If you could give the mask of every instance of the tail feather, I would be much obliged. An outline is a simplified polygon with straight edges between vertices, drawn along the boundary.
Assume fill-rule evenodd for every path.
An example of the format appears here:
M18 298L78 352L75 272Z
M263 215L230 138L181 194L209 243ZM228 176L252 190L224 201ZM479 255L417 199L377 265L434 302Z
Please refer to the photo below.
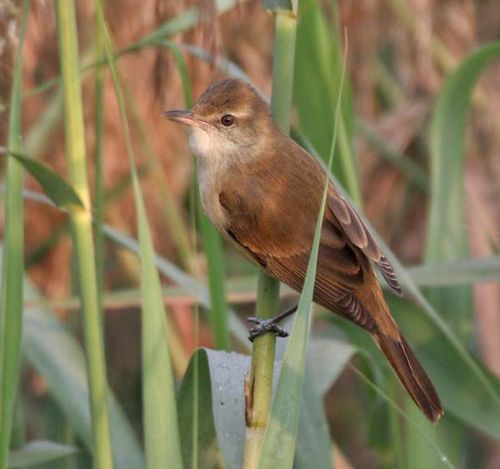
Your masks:
M403 385L406 389L416 404L432 422L436 422L444 414L439 397L432 383L403 336L401 334L399 341L381 333L377 333L374 337L383 352L388 359Z

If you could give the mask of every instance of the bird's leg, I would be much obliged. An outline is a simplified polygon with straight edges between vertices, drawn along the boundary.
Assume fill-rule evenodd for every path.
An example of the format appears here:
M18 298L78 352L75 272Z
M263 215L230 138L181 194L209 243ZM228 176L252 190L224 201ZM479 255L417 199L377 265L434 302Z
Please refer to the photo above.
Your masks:
M249 330L249 339L252 343L255 338L262 334L267 332L271 332L275 334L279 337L287 337L288 333L279 327L278 323L292 314L296 312L298 305L294 305L283 312L274 317L270 319L265 319L254 317L250 317L246 319L256 325Z

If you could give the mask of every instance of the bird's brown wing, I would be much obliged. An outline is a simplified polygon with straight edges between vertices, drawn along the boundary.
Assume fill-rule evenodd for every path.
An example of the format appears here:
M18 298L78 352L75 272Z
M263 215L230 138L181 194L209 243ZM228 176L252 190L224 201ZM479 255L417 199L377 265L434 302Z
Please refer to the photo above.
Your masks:
M374 331L377 325L375 319L359 300L353 288L356 284L360 289L364 274L359 265L354 262L347 264L344 260L340 265L337 259L334 265L328 260L334 252L321 243L317 266L316 280L314 290L314 301L331 310L369 331ZM299 255L288 257L267 257L266 270L273 275L299 292L303 285L308 264L309 252ZM341 254L350 257L347 252Z
M321 189L315 194L311 194L282 202L290 208L283 211L283 205L278 205L284 192L280 191L270 197L248 196L249 192L260 191L257 185L246 178L233 185L236 189L222 191L218 199L228 215L229 222L226 228L227 234L241 247L269 273L298 291L302 289L307 270L315 223L320 201ZM376 326L376 320L358 297L357 293L371 288L366 279L374 281L380 290L369 261L362 251L351 241L332 211L328 206L326 212L321 235L314 295L315 301L372 332ZM272 205L269 200L279 201Z
M382 252L377 242L351 205L345 200L343 196L336 191L332 187L329 193L328 202L328 206L334 216L338 221L349 240L365 254L367 258L376 263L380 271L390 287L400 297L403 293L401 287L397 279L392 265Z

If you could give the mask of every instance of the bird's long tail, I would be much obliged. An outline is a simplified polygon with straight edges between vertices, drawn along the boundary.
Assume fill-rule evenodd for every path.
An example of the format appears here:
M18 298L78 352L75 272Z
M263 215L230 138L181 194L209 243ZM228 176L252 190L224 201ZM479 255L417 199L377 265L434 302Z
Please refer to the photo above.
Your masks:
M437 393L432 383L403 336L400 333L400 341L396 340L380 332L373 335L376 341L394 369L403 385L411 396L416 404L432 422L436 422L444 413Z

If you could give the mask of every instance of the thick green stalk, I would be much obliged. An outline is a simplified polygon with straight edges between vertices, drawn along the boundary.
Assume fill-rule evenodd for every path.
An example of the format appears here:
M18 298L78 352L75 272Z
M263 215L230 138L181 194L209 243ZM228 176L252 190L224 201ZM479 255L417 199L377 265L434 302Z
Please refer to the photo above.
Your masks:
M7 468L10 440L16 402L21 356L23 297L23 265L24 261L23 248L24 233L23 228L23 199L22 195L23 173L21 163L10 157L7 162L5 213L5 221L4 244L1 286L0 337L0 469ZM21 96L22 74L22 52L28 6L28 2L24 1L18 50L16 55L12 91L9 121L8 146L11 151L22 152L21 135Z
M252 351L252 367L246 406L247 432L244 459L244 465L246 469L256 467L261 451L263 438L269 414L272 395L272 384L275 350L275 336L271 334L264 334L255 339ZM273 81L271 106L275 120L284 132L289 133L292 97L295 50L296 27L297 19L295 14L297 10L295 5L294 12L281 10L276 11L276 35L275 39ZM278 313L279 297L279 282L262 272L259 276L258 283L258 296L256 308L256 317L268 318Z
M70 217L72 227L73 243L77 261L76 266L82 307L87 370L90 394L90 406L92 419L93 437L94 467L101 469L113 468L107 393L107 384L102 325L98 297L96 267L94 262L95 254L92 233L92 217L86 169L86 155L83 118L74 2L69 0L57 0L57 21L64 100L65 141L68 169L71 182L84 204L86 209L73 212Z

